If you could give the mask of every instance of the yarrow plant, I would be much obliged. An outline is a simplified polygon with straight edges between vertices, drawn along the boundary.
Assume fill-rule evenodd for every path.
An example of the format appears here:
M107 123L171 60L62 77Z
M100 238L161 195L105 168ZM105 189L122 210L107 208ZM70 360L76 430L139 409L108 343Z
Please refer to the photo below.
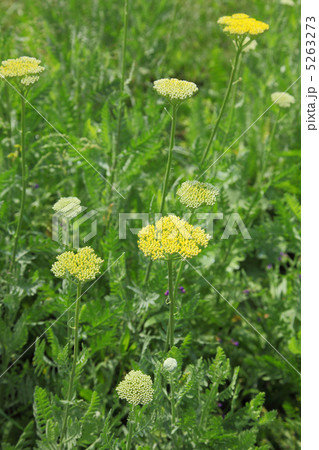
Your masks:
M63 197L57 201L53 206L52 209L55 211L68 218L72 218L76 216L80 211L81 213L81 200L76 197Z
M190 208L197 208L204 204L211 206L215 204L217 196L219 195L219 191L215 187L209 183L200 182L196 180L184 182L177 190L177 194L180 198L180 202Z
M206 247L211 237L201 227L195 227L183 219L176 216L164 216L154 224L156 225L149 225L141 229L138 234L138 245L140 250L147 256L151 256L152 260L165 259L168 265L168 285L170 312L169 315L169 324L167 330L166 351L169 346L174 346L174 301L178 283L181 275L181 269L178 274L175 281L175 287L173 280L173 260L184 260L198 255L201 251L201 247Z
M153 86L155 91L160 95L166 98L172 105L172 118L168 153L168 157L167 161L162 190L160 209L161 214L164 212L165 202L168 187L169 175L171 170L173 149L175 145L175 135L177 115L177 110L181 103L194 95L199 90L195 83L184 80L180 80L175 78L163 78L155 81ZM147 269L145 277L144 284L147 283L149 277L152 264L152 260L150 260Z
M116 388L116 390L120 398L128 401L132 406L131 414L134 419L134 413L136 405L145 405L149 403L153 400L153 392L154 394L153 383L151 377L142 373L140 370L131 370L119 384ZM131 446L134 422L131 418L129 421L129 431L127 440L126 449L129 450Z
M24 210L27 180L26 164L25 157L25 138L26 132L25 119L26 97L30 89L39 79L39 75L45 70L43 66L40 65L41 61L33 57L23 56L16 59L10 59L3 61L0 67L0 79L6 80L10 85L12 84L21 96L21 152L22 182L21 196L20 209L13 247L11 262L11 267L13 267L15 263L16 255Z
M54 275L58 278L71 278L71 280L77 283L77 292L75 313L74 334L74 353L68 388L67 398L60 439L60 443L62 447L67 425L68 413L72 394L75 372L78 356L78 337L79 323L81 290L82 284L88 281L95 279L98 273L100 273L100 267L103 262L103 260L97 256L91 247L85 247L83 248L79 248L77 252L69 251L63 253L57 257L57 261L53 264L51 269Z
M223 31L229 35L232 38L236 48L235 58L233 63L230 77L223 101L223 102L214 126L199 165L203 165L210 149L213 141L216 134L234 83L234 79L239 66L241 53L250 46L250 50L257 46L250 40L251 36L255 36L260 34L269 29L269 25L265 23L249 17L247 14L241 13L237 13L230 16L224 16L218 19L217 23L223 27Z
M175 409L175 387L174 382L173 373L176 369L178 364L177 363L176 359L169 357L164 361L163 365L163 369L168 372L169 376L170 383L171 399L170 398L171 404L171 409L172 425L174 425L175 421L176 414Z

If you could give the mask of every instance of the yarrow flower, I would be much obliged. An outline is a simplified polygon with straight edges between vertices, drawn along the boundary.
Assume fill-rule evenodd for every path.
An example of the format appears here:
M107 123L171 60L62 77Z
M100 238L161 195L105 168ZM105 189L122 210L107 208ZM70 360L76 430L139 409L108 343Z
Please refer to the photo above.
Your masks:
M135 406L139 404L145 405L151 402L153 398L153 392L154 392L152 380L150 376L144 374L139 370L132 370L126 375L124 379L116 388L117 393L121 399L125 399L131 404Z
M234 14L231 16L224 16L219 19L217 23L224 26L223 31L232 35L246 35L244 34L252 35L256 35L260 34L269 29L269 25L263 22L257 20L253 18L251 18L246 14L238 13L240 14Z
M256 40L250 40L250 38L248 37L246 37L243 42L244 47L243 50L244 53L249 53L247 52L255 50L258 44Z
M168 358L164 361L163 365L163 369L168 370L166 371L173 372L177 367L177 363L176 359L172 358Z
M54 204L52 208L55 211L59 213L63 216L69 219L70 219L77 216L81 211L81 200L76 197L62 197L59 201Z
M198 91L198 87L195 83L187 81L174 78L166 78L164 79L159 79L154 82L154 89L159 95L163 96L173 102L177 102L185 100L191 97Z
M295 98L291 95L285 92L273 92L275 93L271 94L271 98L274 103L275 101L277 105L282 108L287 108L291 106L291 104L294 104L295 102Z
M203 204L211 206L215 204L217 195L220 193L214 186L209 183L200 182L195 180L185 182L177 189L177 194L180 198L180 202L188 207L193 208L197 208Z
M181 256L184 258L190 258L197 255L201 250L199 246L206 247L211 236L199 227L195 227L184 220L176 216L164 216L154 225L149 225L141 229L138 234L139 239L138 242L139 249L147 256L151 256L152 260L163 259L171 255Z
M68 275L77 280L83 282L95 279L97 274L100 273L100 267L103 262L103 260L97 256L91 247L86 247L82 248L79 248L76 253L69 251L63 253L57 257L57 261L53 264L51 270L57 278L64 278Z
M37 75L41 73L45 70L43 66L40 65L41 61L33 57L23 56L16 59L10 59L3 61L0 67L0 78L15 78L19 80L22 85L26 86L30 86L37 82L39 78Z

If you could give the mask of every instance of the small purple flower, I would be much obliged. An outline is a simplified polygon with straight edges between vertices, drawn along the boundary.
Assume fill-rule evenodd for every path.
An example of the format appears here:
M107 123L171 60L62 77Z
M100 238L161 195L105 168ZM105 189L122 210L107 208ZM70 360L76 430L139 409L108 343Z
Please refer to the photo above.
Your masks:
M182 286L178 288L181 292L183 294L187 293L186 292L183 286Z
M266 266L268 270L272 269L273 268L272 264L269 264Z
M250 294L250 290L248 289L246 289L242 292L247 295Z
M222 408L223 404L224 403L218 402L217 401L217 406L220 408Z
M286 254L284 252L280 252L280 256L284 256Z
M166 296L170 295L169 294L169 290L165 290L167 291L163 294Z
M39 187L39 183L38 185L37 183L33 185L34 190L35 189L38 189Z
M260 316L259 318L258 316L257 321L260 322L261 320Z
M231 339L231 341L232 345L237 346L239 346L239 342L234 340L235 339Z

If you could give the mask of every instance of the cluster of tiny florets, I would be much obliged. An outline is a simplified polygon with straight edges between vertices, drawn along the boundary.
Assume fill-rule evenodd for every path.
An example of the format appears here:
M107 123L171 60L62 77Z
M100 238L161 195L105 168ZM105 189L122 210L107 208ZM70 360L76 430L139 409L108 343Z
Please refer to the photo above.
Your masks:
M215 204L217 195L220 193L214 186L209 183L205 183L194 180L190 181L187 181L182 184L177 191L177 194L180 198L180 202L188 207L193 208L197 208L203 204L211 206Z
M256 35L260 34L269 29L269 25L265 23L252 18L245 14L240 13L238 14L234 14L231 16L225 16L221 17L218 21L219 24L224 26L223 31L228 33L232 35L243 35L247 34L252 35Z
M77 216L81 211L81 200L76 197L62 197L62 198L52 206L53 210L59 213L63 216L69 219L70 219Z
M184 220L176 216L164 216L154 225L149 225L141 229L138 234L139 239L138 242L139 249L147 256L151 256L152 260L163 259L171 255L178 255L184 258L190 258L199 254L201 250L200 246L206 247L211 236L206 234L204 230L199 227L195 227Z
M77 280L83 282L95 279L97 274L100 273L100 267L103 262L103 260L97 256L91 246L78 249L77 253L69 251L63 253L57 257L57 261L53 264L51 269L55 276L59 278L64 278L68 275Z
M30 86L38 81L39 77L37 75L41 73L45 70L43 66L40 65L41 61L33 57L23 56L16 59L10 59L3 61L0 67L0 76L4 78L16 78L20 79L21 84L25 86Z
M198 87L195 83L183 80L172 78L166 78L164 79L159 79L154 82L154 88L156 92L160 95L165 97L172 101L184 100L191 97L198 91Z
M272 101L276 103L279 107L286 108L290 107L292 105L291 104L295 103L295 98L291 95L285 92L274 92L271 96Z
M174 372L178 365L176 359L170 357L166 359L163 364L163 369L168 371L169 372Z
M152 380L150 376L144 374L139 370L132 370L126 375L124 379L116 388L117 393L121 399L125 399L131 404L135 406L139 404L145 405L151 402L153 398L153 392L154 392Z

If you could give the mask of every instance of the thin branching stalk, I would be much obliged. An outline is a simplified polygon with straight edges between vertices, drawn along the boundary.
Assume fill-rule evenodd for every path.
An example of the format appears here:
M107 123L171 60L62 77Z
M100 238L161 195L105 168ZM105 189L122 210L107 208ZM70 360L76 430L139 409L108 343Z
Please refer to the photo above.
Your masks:
M25 112L26 104L25 97L21 94L21 155L22 177L22 187L21 196L20 209L15 237L13 249L12 254L11 264L11 268L14 267L19 238L20 234L22 221L23 217L25 204L26 184L26 171L25 148Z
M61 436L60 445L62 449L63 440L65 435L67 424L68 415L70 402L71 401L72 391L78 355L78 343L79 321L80 309L81 287L81 282L78 282L77 289L76 307L75 314L74 337L74 350L72 367L70 376L68 389L67 396L67 401L64 416Z
M237 44L237 50L235 56L234 63L233 63L230 77L221 108L218 116L212 131L204 152L202 158L200 162L201 167L204 163L218 129L221 120L232 88L234 80L235 75L237 70L239 59L241 53L243 48L241 40Z

